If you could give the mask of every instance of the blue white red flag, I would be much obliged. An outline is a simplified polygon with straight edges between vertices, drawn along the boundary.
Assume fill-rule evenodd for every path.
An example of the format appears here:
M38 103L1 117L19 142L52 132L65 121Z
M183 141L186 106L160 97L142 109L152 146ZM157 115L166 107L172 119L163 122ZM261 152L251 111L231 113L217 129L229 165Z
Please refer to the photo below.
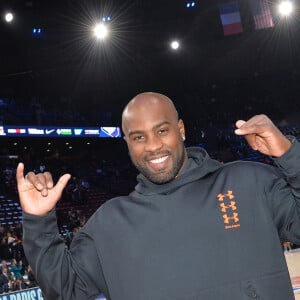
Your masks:
M232 3L223 4L219 6L220 16L223 27L224 35L229 35L238 34L244 31L242 26L239 5L237 2L230 2Z

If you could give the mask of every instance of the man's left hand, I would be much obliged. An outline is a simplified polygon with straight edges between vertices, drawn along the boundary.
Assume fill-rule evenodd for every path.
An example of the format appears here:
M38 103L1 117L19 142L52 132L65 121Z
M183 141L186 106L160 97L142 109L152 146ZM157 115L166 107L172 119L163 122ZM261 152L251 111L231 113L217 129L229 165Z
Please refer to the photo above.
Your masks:
M255 150L257 150L263 154L275 157L279 157L286 153L291 146L291 143L283 134L266 115L256 115L247 121L239 120L235 123L237 128L234 133L238 135L243 135L246 139L249 145Z

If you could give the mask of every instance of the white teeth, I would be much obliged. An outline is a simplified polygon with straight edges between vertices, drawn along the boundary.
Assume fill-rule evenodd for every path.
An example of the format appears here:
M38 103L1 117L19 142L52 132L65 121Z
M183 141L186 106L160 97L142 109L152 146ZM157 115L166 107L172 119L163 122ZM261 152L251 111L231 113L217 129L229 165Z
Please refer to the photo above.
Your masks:
M161 163L167 159L168 157L169 156L166 156L152 160L149 161L152 163Z

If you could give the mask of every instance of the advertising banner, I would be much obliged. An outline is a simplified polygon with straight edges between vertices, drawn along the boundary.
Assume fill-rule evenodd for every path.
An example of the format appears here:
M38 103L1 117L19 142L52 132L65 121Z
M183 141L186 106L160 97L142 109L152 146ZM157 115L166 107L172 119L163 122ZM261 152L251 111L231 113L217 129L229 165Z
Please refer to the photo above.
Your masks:
M31 289L23 290L11 293L4 294L0 295L0 300L44 300L43 296L40 288L33 288Z

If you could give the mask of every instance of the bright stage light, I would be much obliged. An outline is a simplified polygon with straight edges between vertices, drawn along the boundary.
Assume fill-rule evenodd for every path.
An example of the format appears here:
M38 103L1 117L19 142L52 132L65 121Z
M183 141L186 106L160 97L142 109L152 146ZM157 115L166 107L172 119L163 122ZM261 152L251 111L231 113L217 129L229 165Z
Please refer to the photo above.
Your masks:
M100 23L96 25L94 29L94 33L97 39L104 39L106 38L108 34L108 30L107 26L106 26L102 23Z
M170 45L173 50L177 50L180 46L180 43L177 41L172 41Z
M110 16L106 16L102 18L102 21L105 22L110 22L111 21L111 17Z
M14 17L12 13L9 12L5 14L5 21L9 23L12 22L12 21Z
M282 1L279 5L279 13L284 16L289 16L293 11L293 5L291 1L285 0L287 1Z
M32 34L36 36L39 35L41 35L42 31L42 29L40 28L33 28L32 30Z
M193 0L192 2L187 2L186 4L186 8L192 8L196 6L196 4Z

